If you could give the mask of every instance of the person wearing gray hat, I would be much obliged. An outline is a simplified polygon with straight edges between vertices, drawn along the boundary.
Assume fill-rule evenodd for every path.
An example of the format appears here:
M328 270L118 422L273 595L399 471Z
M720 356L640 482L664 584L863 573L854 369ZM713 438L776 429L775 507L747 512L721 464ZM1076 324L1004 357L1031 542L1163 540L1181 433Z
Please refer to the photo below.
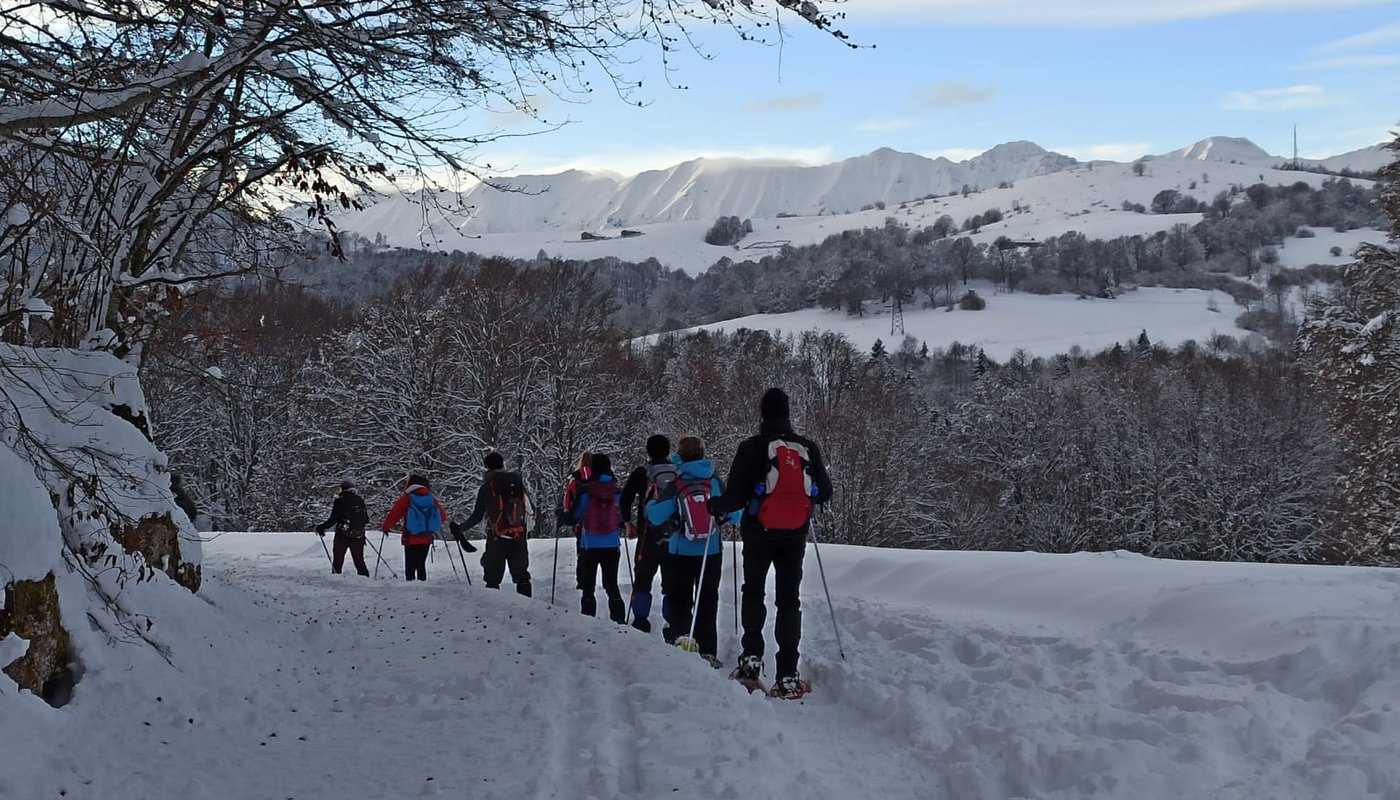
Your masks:
M327 529L334 528L332 570L335 575L342 572L345 554L349 550L358 575L369 577L370 573L364 558L365 532L369 520L364 501L356 491L353 481L347 479L340 482L340 492L334 501L329 519L315 528L316 533L323 538Z

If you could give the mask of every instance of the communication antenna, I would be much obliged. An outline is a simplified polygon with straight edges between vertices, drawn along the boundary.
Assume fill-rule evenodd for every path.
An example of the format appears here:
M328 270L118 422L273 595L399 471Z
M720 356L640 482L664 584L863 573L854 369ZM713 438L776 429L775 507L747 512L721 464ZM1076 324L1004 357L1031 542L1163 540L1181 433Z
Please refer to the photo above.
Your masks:
M1300 169L1300 161L1298 151L1297 124L1294 124L1293 129L1293 166L1295 170Z

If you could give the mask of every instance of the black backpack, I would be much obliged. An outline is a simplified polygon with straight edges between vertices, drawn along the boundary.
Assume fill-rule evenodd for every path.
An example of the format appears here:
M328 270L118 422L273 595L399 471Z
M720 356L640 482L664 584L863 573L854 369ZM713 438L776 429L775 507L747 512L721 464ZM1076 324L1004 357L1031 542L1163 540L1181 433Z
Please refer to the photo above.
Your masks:
M676 483L679 478L679 469L674 463L668 461L646 465L647 481L646 500L664 501L677 497ZM649 540L658 543L665 541L675 529L675 515L660 524L652 524L645 515L645 503L642 518L647 524L646 534Z
M344 514L338 522L336 528L337 533L362 538L369 523L369 519L364 501L359 495L353 492L346 492L341 495L345 502Z
M508 472L498 472L489 479L488 487L495 505L490 509L492 534L498 538L525 539L527 534L527 518L526 497L522 479L518 473Z

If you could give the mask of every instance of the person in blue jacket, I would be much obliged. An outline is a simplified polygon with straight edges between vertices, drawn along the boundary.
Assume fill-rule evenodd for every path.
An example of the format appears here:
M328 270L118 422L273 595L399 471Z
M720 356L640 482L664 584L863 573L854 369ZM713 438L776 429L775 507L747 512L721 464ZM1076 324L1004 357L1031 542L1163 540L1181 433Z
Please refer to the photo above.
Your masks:
M626 608L618 582L622 525L620 502L620 486L613 473L609 455L595 452L591 460L591 474L572 499L572 506L566 509L565 519L578 525L578 586L581 592L581 613L596 617L597 611L595 588L599 573L608 598L609 616L615 622L625 624Z
M678 442L676 459L678 466L677 490L670 498L653 500L647 503L648 521L655 526L675 522L669 541L668 554L662 563L663 590L670 603L670 625L680 634L675 645L689 651L698 651L711 666L719 669L722 665L717 656L717 618L723 563L723 553L720 520L711 516L706 508L709 498L722 495L723 485L716 476L712 462L705 457L704 443L698 436L684 436ZM726 518L732 524L737 524L742 513L734 512Z

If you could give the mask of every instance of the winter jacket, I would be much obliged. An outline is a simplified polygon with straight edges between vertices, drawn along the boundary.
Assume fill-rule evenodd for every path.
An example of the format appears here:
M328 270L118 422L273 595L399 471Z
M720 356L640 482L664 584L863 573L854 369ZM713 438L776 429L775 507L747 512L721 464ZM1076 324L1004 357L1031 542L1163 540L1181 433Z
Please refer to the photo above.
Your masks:
M497 508L497 504L493 497L492 484L493 477L505 470L488 470L484 476L482 484L478 490L473 511L470 517L458 523L459 530L464 531L473 527L483 521L489 513L494 512ZM524 499L525 505L525 519L527 531L533 527L534 508L527 488ZM492 529L495 523L495 516L488 523L488 536L496 532Z
M574 505L567 509L567 515L574 522L579 534L579 548L584 549L592 549L619 548L621 543L621 526L611 531L590 531L585 529L584 524L589 503L591 499L585 482L580 482L574 492ZM608 473L592 479L604 483L615 482L616 478ZM615 502L620 502L620 495Z
M415 484L408 487L405 494L401 495L391 508L381 527L382 533L387 533L396 525L405 520L406 515L409 508L409 495L431 496L429 488ZM409 534L405 528L402 538L402 544L406 546L413 545L431 545L437 537L433 533L415 534ZM440 501L433 496L433 503L441 516L441 528L445 529L447 525L447 515Z
M686 556L703 556L707 550L710 555L718 554L722 547L722 538L717 529L707 539L700 541L688 539L679 524L669 537L669 553ZM681 480L688 481L710 479L712 497L719 497L723 491L723 485L715 475L713 464L709 459L682 462L676 459ZM646 503L647 520L653 525L661 525L673 517L678 517L678 498L672 497L664 500L654 499ZM726 522L737 525L742 515L737 511L728 515Z
M334 528L341 534L343 526L345 532L357 532L362 535L368 520L361 522L352 518L351 509L355 507L364 508L363 500L352 488L341 491L334 501L329 518L315 528L319 532Z
M725 494L711 500L710 509L715 514L726 514L736 511L743 511L740 529L742 536L757 534L806 536L810 528L810 520L800 528L792 531L766 531L758 520L757 488L766 481L769 469L768 446L773 440L781 438L806 447L810 458L809 469L816 491L813 500L814 504L823 504L831 499L832 485L818 447L808 439L794 433L788 419L768 419L761 422L759 434L743 441L737 449L727 478Z

